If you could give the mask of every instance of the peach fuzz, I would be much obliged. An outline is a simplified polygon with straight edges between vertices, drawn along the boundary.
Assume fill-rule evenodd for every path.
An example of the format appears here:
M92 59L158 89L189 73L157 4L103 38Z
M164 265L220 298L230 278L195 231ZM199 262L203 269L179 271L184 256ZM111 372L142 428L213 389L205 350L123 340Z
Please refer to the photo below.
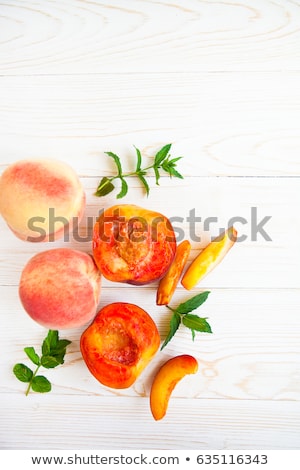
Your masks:
M189 374L195 374L198 370L198 362L193 356L187 355L179 355L170 359L163 364L157 373L153 381L150 393L150 406L152 414L155 420L160 420L165 416L168 406L170 397L173 390L179 381Z
M70 166L61 161L48 159L28 159L18 161L7 167L0 178L0 213L13 233L20 239L33 242L48 241L54 241L63 236L65 231L72 231L74 222L79 223L83 215L86 200L84 191L78 176Z
M32 257L25 266L22 272L19 287L19 296L24 309L34 321L49 329L58 330L82 326L93 319L96 313L100 295L101 275L92 258L89 254L68 248L56 248L39 253Z

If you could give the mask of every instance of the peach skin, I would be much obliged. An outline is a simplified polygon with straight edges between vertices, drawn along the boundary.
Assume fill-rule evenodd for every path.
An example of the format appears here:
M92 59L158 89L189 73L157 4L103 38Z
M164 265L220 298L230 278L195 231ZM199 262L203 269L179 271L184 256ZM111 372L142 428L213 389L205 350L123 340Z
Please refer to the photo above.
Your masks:
M200 281L220 263L236 241L237 237L237 232L234 227L231 227L207 245L193 261L182 278L181 282L184 287L189 290L196 286Z
M191 243L187 240L185 240L177 246L175 256L171 265L165 276L160 280L157 292L157 296L156 301L157 305L167 305L170 301L173 295L188 258L191 248Z
M96 264L105 278L115 282L124 282L137 285L146 284L160 279L167 271L175 255L176 247L176 240L174 231L168 219L160 213L129 204L122 204L109 207L101 214L94 227L93 238L93 254Z
M198 369L198 362L193 356L187 355L180 355L170 359L161 366L153 381L150 393L150 406L152 414L155 420L160 420L165 416L168 406L171 394L177 383L184 377L189 374L195 374Z
M19 294L21 302L25 310L34 321L49 329L57 330L78 327L88 323L96 314L100 293L101 275L91 256L86 253L67 248L57 248L38 253L29 260L22 271L19 288Z
M18 161L6 168L0 179L0 212L9 227L16 236L23 240L33 242L43 242L57 240L81 221L85 207L85 193L77 175L70 166L60 161L48 159L29 159Z
M80 347L83 358L92 375L101 383L106 386L117 389L121 389L130 387L155 355L159 347L160 341L160 337L156 325L146 311L136 305L127 303L117 302L105 306L99 311L91 325L83 332L80 342Z

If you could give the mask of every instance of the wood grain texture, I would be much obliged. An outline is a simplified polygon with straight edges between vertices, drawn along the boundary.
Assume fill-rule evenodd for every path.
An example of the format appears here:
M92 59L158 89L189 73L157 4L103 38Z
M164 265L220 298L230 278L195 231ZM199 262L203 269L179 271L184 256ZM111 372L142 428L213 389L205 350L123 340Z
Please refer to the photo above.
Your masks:
M118 73L122 71L133 73L160 71L165 72L244 70L269 70L300 70L300 38L299 25L300 5L298 0L233 0L220 2L189 0L184 2L132 0L125 3L119 0L70 1L56 2L45 0L32 1L18 0L1 3L0 44L2 48L0 67L1 74L9 75L101 73L108 72Z
M189 263L213 237L236 221L235 225L241 239L220 266L205 279L199 287L204 288L300 288L300 255L296 233L300 231L299 219L297 213L300 202L300 182L298 178L188 178L177 181L163 178L159 187L155 186L155 181L151 181L151 195L147 199L137 180L131 179L129 192L121 203L135 203L163 213L169 217L175 229L178 241L188 237L192 244L192 249L189 259ZM92 248L92 234L93 226L101 210L116 203L115 192L104 198L98 198L93 195L99 181L99 178L81 178L86 190L88 205L78 231L72 235L68 234L62 240L40 244L24 243L13 236L3 220L0 221L1 234L4 240L0 250L3 268L0 274L1 283L7 285L17 285L22 267L35 252L59 246L67 246L91 252ZM206 227L209 217L214 217L215 221ZM262 221L263 232L256 230ZM103 280L105 286L111 286L110 282ZM12 251L19 256L11 258Z
M112 163L104 152L110 150L123 156L125 168L132 168L135 153L133 145L138 146L146 158L151 159L162 145L173 142L172 155L185 156L184 175L203 176L289 176L300 175L299 155L300 151L299 125L300 119L300 72L222 73L187 73L181 74L109 74L70 76L50 76L0 77L0 129L2 165L28 156L57 158L70 162L75 161L76 167L81 175L110 174L113 168Z
M28 157L58 158L70 164L80 176L87 195L87 207L78 232L54 243L34 244L19 241L0 218L0 449L299 449L300 417L300 252L299 248L300 156L300 2L296 0L189 0L185 1L119 0L50 0L0 0L0 174L11 162ZM154 359L131 388L117 391L100 385L89 373L81 357L79 343L82 328L60 332L72 340L64 366L46 372L53 385L52 393L24 395L24 385L12 376L13 363L27 361L23 348L30 345L38 348L46 332L24 312L17 294L21 270L33 254L53 247L66 246L90 252L93 222L102 208L116 203L115 192L100 200L93 194L101 177L115 174L113 163L103 152L110 150L120 154L125 171L135 165L134 144L141 149L146 163L151 163L156 150L172 141L172 156L185 156L178 164L185 178L181 180L162 178L158 187L150 176L151 195L146 198L138 182L132 177L129 192L122 203L134 203L159 211L170 217L178 236L191 239L192 247L189 262L233 217L240 235L247 236L243 242L237 243L221 264L189 293L179 285L172 300L174 306L202 290L211 290L208 300L196 313L209 319L214 334L197 334L194 343L188 330L180 328L175 337ZM182 353L193 354L199 362L199 372L182 380L174 390L166 418L158 424L153 420L149 408L149 392L154 374L165 360ZM155 304L156 283L141 287L112 283L103 279L100 307L117 300L137 303L152 315L163 339L168 331L170 311ZM263 226L271 241L258 234L255 240L255 227L265 217L269 218ZM214 217L218 220L205 228L209 217Z
M175 399L170 410L170 418L166 421L156 423L149 414L149 405L147 397L138 399L114 397L103 400L98 396L73 397L62 397L46 396L42 400L32 396L24 403L25 398L18 401L12 410L11 405L11 398L6 395L2 401L5 419L0 422L1 436L1 447L5 449L30 449L34 448L51 449L120 449L119 442L123 443L123 448L132 449L276 449L280 441L281 449L294 449L298 447L299 433L299 423L295 411L299 411L299 405L292 402L279 402L275 404L267 401L255 402L251 401L209 400ZM41 429L46 419L48 425L46 430L41 433ZM5 420L12 424L9 429L3 427Z

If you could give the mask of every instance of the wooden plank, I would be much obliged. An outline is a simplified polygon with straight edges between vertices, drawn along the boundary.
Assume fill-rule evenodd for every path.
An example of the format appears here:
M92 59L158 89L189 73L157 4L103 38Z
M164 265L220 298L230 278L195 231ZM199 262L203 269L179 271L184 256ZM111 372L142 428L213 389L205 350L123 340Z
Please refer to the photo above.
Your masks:
M87 396L67 397L28 397L21 400L9 394L1 396L3 410L0 425L1 449L74 449L78 450L89 449L154 449L158 450L211 449L275 449L279 450L299 449L299 405L294 402L282 401L276 403L264 401L259 402L231 400L190 400L173 399L170 405L168 416L164 421L155 422L150 414L148 398L135 399L114 397L104 400L100 397Z
M221 264L200 283L199 288L231 287L236 288L299 288L300 271L300 255L296 233L300 233L299 220L296 216L300 203L299 178L217 178L188 178L176 181L167 178L162 180L160 187L155 187L155 181L151 182L151 195L146 199L138 182L133 179L130 182L130 191L122 203L136 203L147 208L163 212L172 222L177 235L178 241L184 237L191 240L193 248L190 257L190 262L210 240L234 221L240 237L246 237L244 241L237 243ZM67 246L88 252L92 252L92 228L100 211L105 207L116 204L115 193L99 199L93 195L99 180L95 178L82 178L87 195L87 209L78 233L55 242L32 244L17 239L9 230L4 221L0 219L1 245L0 249L2 265L0 275L0 285L17 285L21 271L29 258L37 252L61 246ZM209 217L215 217L216 221L205 227ZM265 233L256 228L265 219L262 227ZM108 286L113 284L104 280L103 285ZM195 219L201 217L201 222ZM125 285L119 284L120 289Z
M144 156L146 164L150 163L158 149L164 144L173 142L172 156L185 156L179 165L185 175L198 176L255 176L300 175L299 153L300 143L298 124L300 120L300 72L282 72L275 73L238 73L134 74L112 74L69 76L44 76L0 77L0 137L1 169L14 160L31 157L45 157L61 159L69 163L73 162L81 176L110 175L114 168L112 160L103 153L109 150L120 154L124 163L124 169L132 169L135 163L135 151L133 145L139 146Z
M75 2L67 0L63 3L40 0L28 2L14 0L9 2L1 2L1 15L0 19L1 45L0 74L5 75L99 73L107 72L116 73L123 71L140 73L157 71L166 72L178 72L210 70L218 72L232 70L268 70L300 70L300 35L299 28L300 6L298 0L253 0L214 2L190 0L184 2L174 1L141 2L134 0L123 2L119 0L102 0Z
M173 397L182 398L264 400L300 400L299 364L300 360L300 322L298 313L300 301L300 290L242 290L219 289L212 290L206 303L194 313L207 318L214 334L197 334L193 343L189 329L181 327L172 340L163 351L159 351L151 363L131 388L123 390L114 390L99 384L87 369L82 359L79 346L80 336L85 327L65 331L61 331L61 337L70 339L72 343L69 347L64 365L54 370L48 370L44 372L54 385L50 396L93 395L103 397L139 397L148 396L153 378L159 367L169 358L184 353L195 356L199 364L199 372L195 375L189 376L179 383L173 393ZM5 325L0 334L1 353L0 358L0 366L3 371L0 394L24 395L25 385L15 379L11 371L14 364L20 362L29 363L22 348L33 345L38 351L46 332L26 314L18 301L17 287L1 287L1 324ZM150 314L156 323L163 341L167 334L171 315L167 307L155 306L155 290L147 289L133 289L129 288L122 288L122 294L115 289L103 288L99 308L112 302L121 301L138 304ZM171 305L175 306L200 291L194 291L189 295L178 290Z

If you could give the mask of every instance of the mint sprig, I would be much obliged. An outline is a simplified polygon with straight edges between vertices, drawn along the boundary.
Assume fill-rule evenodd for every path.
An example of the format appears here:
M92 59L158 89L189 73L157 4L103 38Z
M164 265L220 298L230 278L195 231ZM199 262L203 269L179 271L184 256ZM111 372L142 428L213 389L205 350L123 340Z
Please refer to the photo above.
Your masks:
M100 182L95 193L96 196L101 197L105 196L113 191L115 188L113 181L119 179L121 183L121 189L115 198L119 199L123 198L128 193L128 184L126 179L133 176L137 177L140 181L148 197L150 190L149 185L145 177L149 175L149 171L153 169L155 177L156 183L158 186L161 175L161 169L172 177L183 179L183 177L176 168L178 161L183 157L179 157L171 159L169 152L172 144L167 144L160 149L156 154L152 165L142 168L142 155L140 150L135 147L137 160L135 170L128 173L123 173L121 160L119 156L112 152L104 152L113 159L116 166L117 174L111 177L103 177Z
M185 302L178 305L178 307L174 309L167 305L167 309L168 307L173 313L170 320L170 325L169 331L161 347L161 350L167 345L176 333L181 323L192 331L192 339L194 340L195 336L195 332L213 333L210 326L206 319L190 313L191 312L201 306L207 299L210 292L209 291L205 291L191 298Z
M33 364L37 366L34 371L27 366L21 363L16 364L13 368L13 372L17 379L22 382L29 383L25 393L27 397L31 389L36 392L42 393L51 392L51 384L47 378L41 375L37 375L37 374L41 366L47 369L54 368L64 363L64 357L66 353L66 349L69 344L71 344L71 341L64 339L59 339L59 333L55 330L49 330L47 336L43 341L41 349L42 354L38 355L33 347L25 347L24 351Z

